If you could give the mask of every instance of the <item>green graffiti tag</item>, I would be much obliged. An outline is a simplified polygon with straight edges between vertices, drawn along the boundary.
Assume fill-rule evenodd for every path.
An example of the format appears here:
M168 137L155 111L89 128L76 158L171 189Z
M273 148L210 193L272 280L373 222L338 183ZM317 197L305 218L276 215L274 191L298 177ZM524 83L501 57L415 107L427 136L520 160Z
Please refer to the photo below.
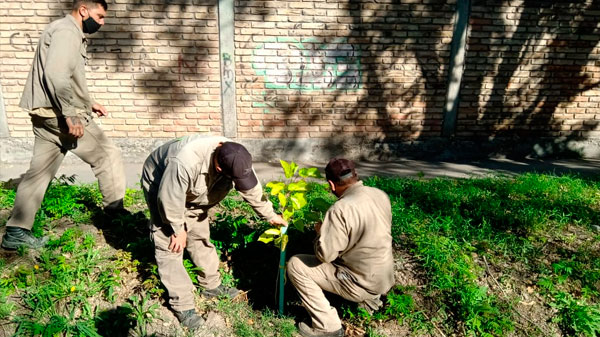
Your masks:
M346 38L336 39L327 43L311 38L298 40L293 38L277 37L266 41L254 49L252 57L252 67L258 76L264 76L265 89L291 89L304 91L325 90L357 90L361 88L361 67L359 53L353 45L348 43Z

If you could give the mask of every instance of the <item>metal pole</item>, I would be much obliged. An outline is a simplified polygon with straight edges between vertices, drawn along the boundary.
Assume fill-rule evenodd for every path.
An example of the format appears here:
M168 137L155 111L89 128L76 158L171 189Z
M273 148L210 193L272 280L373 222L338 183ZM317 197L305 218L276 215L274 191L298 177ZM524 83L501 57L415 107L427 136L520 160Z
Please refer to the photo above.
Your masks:
M279 273L279 303L278 310L280 315L283 315L284 309L284 302L285 268L285 260L286 252L282 243L280 252ZM286 235L288 227L281 227L281 236Z

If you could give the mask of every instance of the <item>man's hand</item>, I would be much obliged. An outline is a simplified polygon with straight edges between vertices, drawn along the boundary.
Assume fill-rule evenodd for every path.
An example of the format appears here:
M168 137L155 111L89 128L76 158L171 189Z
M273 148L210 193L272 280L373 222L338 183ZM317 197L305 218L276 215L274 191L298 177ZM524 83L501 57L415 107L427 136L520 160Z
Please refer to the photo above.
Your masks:
M281 217L281 216L277 214L276 217L269 221L271 225L273 225L279 227L283 226L286 227L288 226L288 222Z
M68 127L68 131L70 135L76 138L81 138L84 134L84 126L79 117L75 116L67 116L69 117L65 117L66 123Z
M184 229L179 232L180 233L174 234L172 234L170 238L170 244L168 248L171 252L176 253L182 252L185 247L186 247L187 237L187 233L185 229Z
M108 116L108 112L104 106L98 103L96 103L92 105L92 111L96 113L98 117Z

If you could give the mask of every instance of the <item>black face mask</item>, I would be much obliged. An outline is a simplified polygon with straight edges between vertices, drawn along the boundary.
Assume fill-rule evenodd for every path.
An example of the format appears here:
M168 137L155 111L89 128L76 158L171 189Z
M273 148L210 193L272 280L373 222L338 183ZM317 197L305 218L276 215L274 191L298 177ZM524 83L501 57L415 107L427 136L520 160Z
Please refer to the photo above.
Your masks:
M88 34L92 34L96 32L100 29L102 25L101 25L97 22L90 16L87 19L83 20L83 32Z

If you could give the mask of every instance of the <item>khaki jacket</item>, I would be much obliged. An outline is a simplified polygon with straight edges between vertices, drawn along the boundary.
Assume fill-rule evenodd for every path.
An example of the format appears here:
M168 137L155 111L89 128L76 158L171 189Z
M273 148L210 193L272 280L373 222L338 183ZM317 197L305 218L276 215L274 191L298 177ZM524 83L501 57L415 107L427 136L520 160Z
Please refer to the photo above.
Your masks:
M394 284L394 280L391 227L392 218L390 201L386 193L378 189L366 186L360 181L347 189L337 202L326 213L320 232L315 242L315 254L322 262L334 264L338 268L337 275L339 279L349 278L366 290L374 294L383 294L389 291Z
M74 17L69 14L63 18L50 23L41 35L35 54L30 72L27 79L19 106L35 115L39 111L43 111L43 117L54 117L58 114L66 116L76 116L78 112L84 112L90 114L93 103L89 95L86 82L85 67L87 57L85 36ZM54 111L54 116L48 116L50 109Z
M232 180L216 171L213 162L214 152L220 142L232 141L224 137L208 137L200 135L193 135L172 140L162 145L152 152L145 162L141 179L144 190L151 191L156 194L159 211L163 222L171 226L175 233L179 232L183 227L185 220L184 213L187 208L210 208L221 201L233 187ZM243 198L248 202L259 215L269 221L276 217L272 204L263 194L262 186L259 182L255 187L247 191L238 191Z

